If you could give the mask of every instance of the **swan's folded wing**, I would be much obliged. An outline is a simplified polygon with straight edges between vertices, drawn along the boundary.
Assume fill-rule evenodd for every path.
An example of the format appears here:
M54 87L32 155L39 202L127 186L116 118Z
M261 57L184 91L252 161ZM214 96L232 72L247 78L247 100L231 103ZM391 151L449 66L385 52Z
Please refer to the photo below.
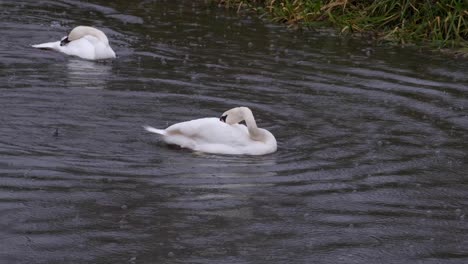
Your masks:
M86 59L92 60L96 59L95 48L93 44L86 38L82 38L70 42L66 45L62 46L60 46L60 51L68 55L77 56Z
M175 124L166 129L168 135L173 135L184 136L201 144L215 144L240 145L248 144L250 139L247 128L243 125L229 125L221 121L217 118L203 118Z
M203 118L199 119L177 123L167 128L166 130L168 134L176 134L183 135L189 137L202 137L206 134L210 134L209 130L217 126L216 122L221 122L215 118Z
M61 46L60 41L44 43L35 45L32 45L32 47L42 49L47 49L56 51L64 53L68 55L77 56L86 59L92 60L96 59L96 55L95 48L89 40L85 38L82 38L68 43L67 45Z

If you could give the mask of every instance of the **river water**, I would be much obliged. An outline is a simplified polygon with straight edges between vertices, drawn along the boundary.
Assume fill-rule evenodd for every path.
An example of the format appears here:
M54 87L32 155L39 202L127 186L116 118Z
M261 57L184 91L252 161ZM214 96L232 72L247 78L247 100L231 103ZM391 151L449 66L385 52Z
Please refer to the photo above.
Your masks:
M364 40L335 36L333 32L294 31L245 15L241 16L201 1L99 1L85 2L62 0L58 1L2 1L0 13L1 42L0 50L0 263L464 263L468 262L468 158L468 62L410 47L377 46ZM143 130L142 125L164 128L174 123L209 116L217 117L226 110L239 105L251 107L259 125L271 131L278 139L278 152L263 156L234 156L202 154L167 146L158 137ZM107 34L118 58L112 61L94 62L34 49L29 45L61 39L73 27L80 24L96 26Z

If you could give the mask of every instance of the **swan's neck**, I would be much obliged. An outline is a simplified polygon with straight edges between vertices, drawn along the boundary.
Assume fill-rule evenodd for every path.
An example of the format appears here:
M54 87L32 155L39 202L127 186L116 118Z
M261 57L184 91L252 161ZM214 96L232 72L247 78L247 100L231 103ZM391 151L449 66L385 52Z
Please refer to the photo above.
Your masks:
M78 26L73 29L68 36L68 39L71 41L79 39L85 36L86 35L90 35L95 37L103 42L107 44L109 43L107 38L105 34L101 31L95 28L87 26Z
M264 138L263 131L258 128L255 120L253 115L251 111L247 109L243 109L243 114L244 120L246 123L250 136L253 140L262 141Z

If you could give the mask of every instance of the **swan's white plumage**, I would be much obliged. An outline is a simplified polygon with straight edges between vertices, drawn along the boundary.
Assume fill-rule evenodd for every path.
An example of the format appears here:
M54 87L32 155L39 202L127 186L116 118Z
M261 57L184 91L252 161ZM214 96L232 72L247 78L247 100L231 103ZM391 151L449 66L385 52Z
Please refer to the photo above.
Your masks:
M65 37L60 41L51 42L34 45L31 47L42 49L48 49L64 53L65 54L79 57L85 59L91 60L108 59L116 57L115 53L110 46L106 35L101 31L95 28L84 26L78 26L71 31L69 35ZM62 46L60 42L67 38L70 39L68 43Z
M241 124L228 124L222 121L218 118L203 118L175 124L164 130L158 129L148 126L143 127L148 131L159 134L163 136L163 140L167 143L177 145L186 148L201 152L220 154L234 154L261 155L271 153L276 151L277 145L275 137L267 130L254 127L262 137L254 140L251 134L246 126Z

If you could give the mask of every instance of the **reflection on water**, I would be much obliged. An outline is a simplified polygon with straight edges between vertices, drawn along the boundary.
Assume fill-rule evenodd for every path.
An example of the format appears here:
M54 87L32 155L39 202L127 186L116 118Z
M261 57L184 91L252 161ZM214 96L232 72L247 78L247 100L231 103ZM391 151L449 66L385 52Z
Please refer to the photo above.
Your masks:
M110 64L105 64L102 62L88 61L79 59L71 58L66 62L67 70L67 77L66 79L67 85L74 87L81 87L91 89L104 89L109 78L111 78L111 72L112 68Z
M468 262L466 182L468 138L467 62L405 48L369 45L365 41L335 37L328 33L312 32L295 32L248 17L240 17L225 10L194 1L85 2L63 1L8 1L2 5L0 20L4 41L0 42L0 106L0 249L0 260L6 263L274 263L462 263ZM167 146L157 137L142 130L144 124L164 128L174 123L202 117L217 117L226 110L239 105L251 107L259 123L274 134L278 141L278 152L258 157L202 154ZM117 60L92 62L31 48L30 44L57 39L78 24L97 26L105 32L118 56Z

